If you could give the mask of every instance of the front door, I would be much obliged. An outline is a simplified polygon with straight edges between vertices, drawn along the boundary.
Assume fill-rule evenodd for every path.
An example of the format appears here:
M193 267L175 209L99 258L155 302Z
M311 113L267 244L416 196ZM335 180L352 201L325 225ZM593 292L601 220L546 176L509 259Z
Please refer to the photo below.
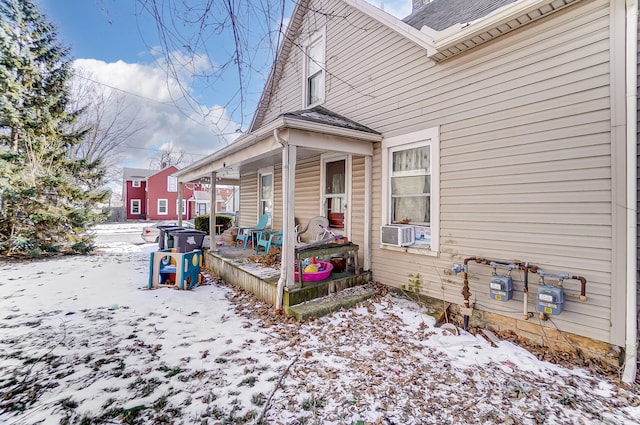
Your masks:
M329 221L329 225L336 234L344 235L348 234L347 224L349 223L347 212L348 190L350 182L349 175L348 156L323 157L323 214Z

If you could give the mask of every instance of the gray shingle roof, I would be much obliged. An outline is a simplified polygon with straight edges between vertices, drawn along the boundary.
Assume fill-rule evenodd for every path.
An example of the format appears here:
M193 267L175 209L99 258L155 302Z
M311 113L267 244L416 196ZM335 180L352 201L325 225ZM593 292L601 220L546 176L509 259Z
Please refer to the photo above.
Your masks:
M375 134L381 134L376 131L347 118L337 114L321 106L317 106L310 109L291 112L282 114L285 117L289 117L312 122L331 125L338 127Z
M134 179L139 180L143 180L155 173L159 170L140 169L136 168L123 168L123 180L125 181Z
M518 0L433 0L402 20L419 30L424 26L440 31L459 23L465 23L477 20L487 15L500 7L513 3Z

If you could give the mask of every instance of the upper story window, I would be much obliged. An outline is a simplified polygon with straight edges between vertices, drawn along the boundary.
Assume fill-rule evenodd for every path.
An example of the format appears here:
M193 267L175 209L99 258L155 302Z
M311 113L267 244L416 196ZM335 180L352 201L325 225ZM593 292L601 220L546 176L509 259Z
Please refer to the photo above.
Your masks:
M304 63L305 69L305 103L304 107L308 107L320 104L324 101L325 89L325 32L321 31L310 38L308 43L305 47Z
M141 184L139 180L133 180L132 183L132 187L137 188L138 188L142 185Z
M171 176L167 176L167 191L170 192L177 192L177 177Z
M383 165L383 179L386 183L383 187L383 204L382 225L403 224L411 226L415 233L415 242L412 248L420 248L435 251L439 251L439 157L440 153L439 142L439 129L437 127L385 139L382 145Z

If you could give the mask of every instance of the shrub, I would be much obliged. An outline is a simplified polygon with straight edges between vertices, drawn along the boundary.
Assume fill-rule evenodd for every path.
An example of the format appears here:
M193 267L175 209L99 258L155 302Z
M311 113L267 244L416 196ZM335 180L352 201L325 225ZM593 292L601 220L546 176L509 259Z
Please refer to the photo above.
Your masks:
M207 213L206 215L202 215L195 217L194 221L194 225L196 230L203 231L209 233L209 223L210 217Z
M206 214L195 217L194 222L195 229L209 233L209 225L210 215ZM232 226L233 218L225 215L216 215L216 224L223 225L223 231L227 229Z
M216 215L216 224L223 225L222 231L223 229L223 231L231 227L233 223L233 218L225 215Z

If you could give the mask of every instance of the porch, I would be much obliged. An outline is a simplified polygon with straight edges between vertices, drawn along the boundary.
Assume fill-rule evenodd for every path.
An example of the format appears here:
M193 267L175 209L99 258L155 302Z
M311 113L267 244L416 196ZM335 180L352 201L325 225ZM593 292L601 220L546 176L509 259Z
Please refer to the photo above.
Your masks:
M280 263L266 266L257 261L265 256L261 254L256 255L255 250L250 248L244 249L236 245L225 244L217 247L217 251L205 250L204 255L204 267L228 283L253 294L262 301L275 306L278 298L278 281L281 275ZM332 307L325 303L312 309L304 309L298 308L303 304L326 297L371 281L371 271L364 271L358 267L356 259L355 265L340 272L333 271L327 279L317 281L301 283L297 281L289 287L285 286L283 296L283 309L286 314L302 319L312 316L316 317L342 307L348 307L350 303L365 299L362 294L358 294L352 299L348 297L341 297L341 302ZM314 246L312 250L298 250L298 258L307 258L315 253L319 253L322 258L350 249L357 250L357 245L324 244Z

